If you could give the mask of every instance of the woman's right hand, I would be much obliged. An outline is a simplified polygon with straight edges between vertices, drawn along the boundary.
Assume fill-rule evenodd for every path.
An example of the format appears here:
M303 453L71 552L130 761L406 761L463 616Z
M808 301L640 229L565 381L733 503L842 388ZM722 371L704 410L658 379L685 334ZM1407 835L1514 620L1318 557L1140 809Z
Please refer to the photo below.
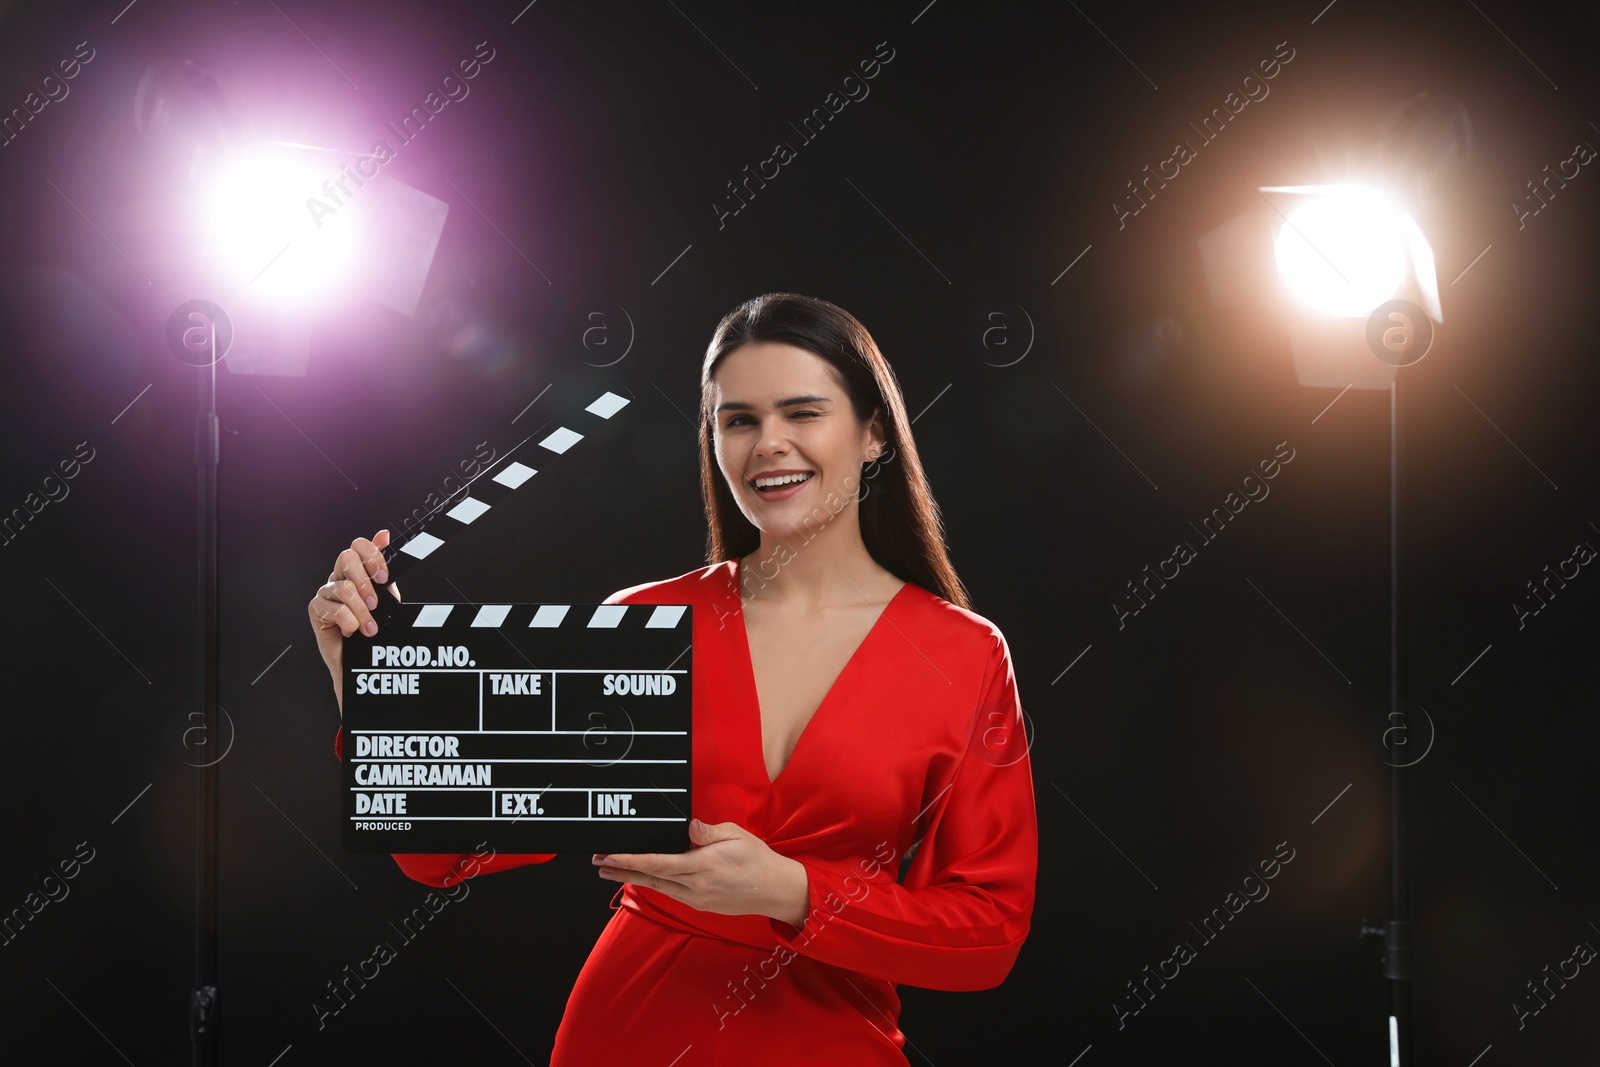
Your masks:
M381 550L389 544L389 530L380 530L373 539L359 538L339 554L327 582L319 588L307 608L322 657L329 668L342 716L342 661L343 639L359 630L368 636L376 635L377 627L371 611L376 608L378 592L374 582L382 584L388 581L387 566Z

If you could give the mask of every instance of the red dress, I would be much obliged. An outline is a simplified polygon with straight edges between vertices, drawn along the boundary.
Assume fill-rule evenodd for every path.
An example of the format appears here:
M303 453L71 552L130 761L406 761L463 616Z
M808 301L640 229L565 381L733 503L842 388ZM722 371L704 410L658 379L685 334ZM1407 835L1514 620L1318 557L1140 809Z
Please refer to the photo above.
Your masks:
M810 916L801 927L760 915L731 916L701 911L652 889L625 883L612 900L613 914L580 972L556 1035L549 1067L611 1067L620 1062L696 1067L726 1064L906 1065L896 984L952 991L993 988L1007 976L1029 929L1035 893L1037 826L1027 743L1007 643L991 622L909 582L896 593L824 698L775 782L765 772L758 701L739 595L737 559L621 591L607 603L693 605L693 815L706 823L732 821L807 868ZM462 855L395 854L406 875L429 886L451 885L463 871ZM495 854L477 867L484 874L548 860L547 854ZM903 885L897 881L902 859L916 845Z

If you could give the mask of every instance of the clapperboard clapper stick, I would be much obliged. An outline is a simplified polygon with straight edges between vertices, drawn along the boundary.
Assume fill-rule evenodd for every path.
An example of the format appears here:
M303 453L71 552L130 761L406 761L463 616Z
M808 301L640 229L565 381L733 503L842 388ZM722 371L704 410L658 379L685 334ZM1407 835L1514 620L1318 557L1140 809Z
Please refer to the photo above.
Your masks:
M379 634L344 638L342 843L347 851L362 853L472 852L488 841L499 852L682 852L691 810L691 663L692 607L685 605L399 603L385 590L378 608ZM492 523L508 495L532 491L540 467L567 457L630 402L625 387L612 383L521 443L384 550L391 583L423 559L448 558L453 536L474 524Z

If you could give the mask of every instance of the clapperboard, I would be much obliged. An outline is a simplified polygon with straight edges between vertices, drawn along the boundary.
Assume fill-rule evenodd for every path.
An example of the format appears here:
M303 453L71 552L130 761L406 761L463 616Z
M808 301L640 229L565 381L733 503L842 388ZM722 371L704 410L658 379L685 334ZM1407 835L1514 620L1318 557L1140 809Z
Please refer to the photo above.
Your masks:
M691 810L691 606L669 605L398 603L386 588L379 596L377 636L352 635L344 641L342 842L354 853L471 852L486 842L498 852L682 852ZM540 467L563 461L631 401L616 383L516 446L384 549L391 584L421 560L448 557L452 539L471 526L489 523L512 495L533 492Z

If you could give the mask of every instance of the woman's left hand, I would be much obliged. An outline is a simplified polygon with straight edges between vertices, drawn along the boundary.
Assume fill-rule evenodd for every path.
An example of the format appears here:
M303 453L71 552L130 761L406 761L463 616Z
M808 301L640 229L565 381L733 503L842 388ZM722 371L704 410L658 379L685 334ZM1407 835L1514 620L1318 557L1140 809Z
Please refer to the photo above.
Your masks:
M682 854L596 854L594 860L601 877L648 887L703 911L731 915L760 914L802 926L808 907L808 880L803 864L774 852L764 841L732 822L707 825L693 819L690 824L691 849Z

